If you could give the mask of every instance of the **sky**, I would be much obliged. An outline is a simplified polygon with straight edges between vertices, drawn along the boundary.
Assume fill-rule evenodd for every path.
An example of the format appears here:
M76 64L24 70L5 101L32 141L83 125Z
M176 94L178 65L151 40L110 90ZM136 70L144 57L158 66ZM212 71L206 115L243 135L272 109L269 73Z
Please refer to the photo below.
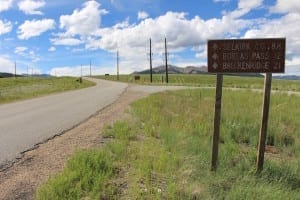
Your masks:
M285 75L300 75L300 0L294 0L87 0L0 0L0 72L7 72L14 73L14 67L16 63L18 74L49 74L59 76L68 75L72 76L89 75L91 62L92 74L116 74L117 50L119 54L119 66L121 75L149 68L149 39L152 39L153 66L163 65L164 39L167 38L169 64L184 67L189 65L197 66L207 65L207 39L256 38L286 38L286 62Z

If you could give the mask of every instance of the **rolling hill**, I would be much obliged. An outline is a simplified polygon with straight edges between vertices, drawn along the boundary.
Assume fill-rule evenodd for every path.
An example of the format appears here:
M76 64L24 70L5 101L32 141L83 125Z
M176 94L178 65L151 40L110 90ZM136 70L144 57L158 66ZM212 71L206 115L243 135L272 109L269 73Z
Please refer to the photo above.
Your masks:
M211 74L207 72L209 71L208 70L206 66L197 67L195 66L188 66L184 67L184 68L172 65L168 65L168 73L171 74ZM263 75L258 73L225 73L225 75L236 76L244 76L259 77L263 77ZM161 74L165 73L165 68L164 64L159 66L152 69L154 75L155 74ZM138 72L134 72L131 74L150 74L150 69L149 69Z

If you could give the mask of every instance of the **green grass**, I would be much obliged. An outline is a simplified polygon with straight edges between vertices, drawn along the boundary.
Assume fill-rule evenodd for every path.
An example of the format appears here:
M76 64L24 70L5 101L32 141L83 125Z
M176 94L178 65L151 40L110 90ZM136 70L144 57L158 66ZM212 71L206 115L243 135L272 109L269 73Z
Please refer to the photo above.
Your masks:
M37 194L37 199L43 199L60 200L79 199L83 196L88 195L95 200L99 192L99 190L104 191L110 192L106 185L109 179L113 176L114 172L112 161L107 153L101 151L95 150L89 150L87 151L78 151L69 161L64 171L54 179L50 179L47 184L40 188Z
M216 77L215 75L203 75L199 74L195 75L191 75L169 74L169 85L181 85L192 86L211 87L215 87ZM224 87L237 88L262 89L264 85L264 77L244 77L224 75L223 84ZM296 91L300 91L300 80L279 80L273 79L272 86L273 90L281 90ZM150 84L150 75L140 75L140 80L134 81L134 75L120 75L119 78L120 81L125 82L143 84ZM161 80L165 80L165 75L159 74L154 74L153 77L153 84L166 84ZM114 75L108 76L94 76L98 78L117 81L117 77Z
M77 89L88 87L94 85L94 83L84 80L81 85L77 80L76 82L77 78L71 77L58 77L60 78L54 77L49 78L27 77L20 77L16 78L0 78L0 104L7 103L20 100L29 99L35 97L42 96L48 94L60 92Z
M223 100L219 154L218 170L214 173L210 171L211 148L215 91L207 89L198 89L158 93L133 103L131 111L132 118L107 127L103 132L104 137L113 139L102 149L88 151L83 154L79 152L70 160L65 171L49 181L39 189L36 195L37 199L80 199L89 197L91 199L231 199L300 199L300 97L280 94L272 95L270 111L268 144L272 151L266 153L264 168L261 174L255 174L256 155L261 113L262 94L257 92L223 90ZM109 163L109 169L104 173L101 169L89 168L102 162ZM103 155L91 160L93 164L87 164L86 159L95 154ZM105 174L105 178L98 178L98 173ZM71 162L76 167L69 168Z

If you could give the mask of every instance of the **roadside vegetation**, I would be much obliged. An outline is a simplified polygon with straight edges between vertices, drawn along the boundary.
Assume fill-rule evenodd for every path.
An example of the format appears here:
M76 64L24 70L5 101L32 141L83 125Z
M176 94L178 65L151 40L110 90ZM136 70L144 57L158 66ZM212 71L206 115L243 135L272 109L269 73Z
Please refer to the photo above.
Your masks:
M187 74L189 75L183 74L169 74L169 81L168 85L177 85L192 86L211 87L215 87L216 77L215 75L205 75L197 74L193 75ZM238 88L258 89L262 89L264 85L264 77L246 77L236 76L224 75L223 82L223 87ZM272 79L272 90L296 91L300 91L300 80L284 80ZM140 80L135 80L134 75L120 75L119 78L120 81L125 82L141 84L151 84L150 79L150 75L136 75L140 76ZM165 85L165 74L153 74L153 84L158 85ZM112 80L117 81L117 75L110 75L108 76L95 76L95 78L99 78L108 80Z
M267 144L264 168L261 174L255 174L256 152L260 125L262 94L248 90L242 91L223 90L223 100L218 170L214 173L210 171L211 148L215 91L208 89L197 89L158 93L133 103L130 111L131 117L126 120L120 121L111 126L107 126L101 134L107 139L106 145L100 149L80 150L70 158L63 172L51 178L37 190L36 199L180 199L252 199L300 199L300 97L281 94L272 94Z
M83 80L82 84L79 83L78 78L72 77L51 77L47 78L31 77L18 77L16 78L0 78L0 104L7 103L20 100L29 99L35 97L42 96L48 94L60 92L77 89L88 87L95 84L86 80Z

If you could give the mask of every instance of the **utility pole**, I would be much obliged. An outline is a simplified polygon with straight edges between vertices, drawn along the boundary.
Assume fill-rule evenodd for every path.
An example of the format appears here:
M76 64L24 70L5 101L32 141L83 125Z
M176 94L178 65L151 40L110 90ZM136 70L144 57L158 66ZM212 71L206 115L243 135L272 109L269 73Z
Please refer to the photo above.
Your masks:
M151 84L153 80L152 71L152 50L151 41L151 37L150 39L150 80Z
M166 83L168 83L168 62L167 47L167 42L165 37L165 61L166 75Z
M117 51L117 80L119 80L119 51Z
M91 58L90 61L90 78L92 75L91 62Z
M14 72L14 76L16 79L16 62L15 60Z
M82 78L83 74L82 63L81 65L81 70L80 68L81 72L80 70L80 76L79 81L81 85L82 82Z

